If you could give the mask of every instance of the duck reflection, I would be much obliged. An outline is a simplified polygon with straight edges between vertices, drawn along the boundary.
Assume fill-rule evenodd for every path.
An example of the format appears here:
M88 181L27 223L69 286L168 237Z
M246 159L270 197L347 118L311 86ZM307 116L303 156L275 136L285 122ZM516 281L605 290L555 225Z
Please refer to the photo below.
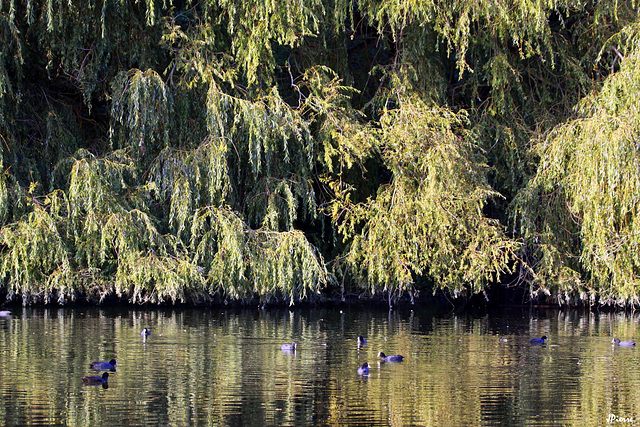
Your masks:
M86 376L82 378L83 384L86 386L102 386L102 388L107 389L108 387L108 379L109 375L106 371L102 376Z

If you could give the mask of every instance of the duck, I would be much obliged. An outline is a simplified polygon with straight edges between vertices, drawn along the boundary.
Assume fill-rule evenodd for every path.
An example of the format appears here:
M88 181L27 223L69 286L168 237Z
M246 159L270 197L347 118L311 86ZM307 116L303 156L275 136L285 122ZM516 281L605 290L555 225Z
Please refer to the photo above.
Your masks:
M357 372L360 375L368 375L369 373L369 364L366 362L361 365L363 366L358 367Z
M116 371L117 363L115 359L111 359L109 362L101 361L95 361L90 363L90 368L91 368L98 371L108 371L106 370Z
M1 312L0 310L0 317L7 317L11 316L11 311L6 310L2 310Z
M284 351L296 351L296 346L297 346L296 342L292 342L291 344L282 344L281 346L281 350Z
M380 352L379 351L378 356L383 362L402 362L404 358L404 356L400 355L394 355L386 356L384 352Z
M360 334L357 339L358 345L365 345L367 344L367 340L362 336Z
M636 342L631 340L627 341L622 341L618 338L614 338L612 342L618 346L625 347L632 347L636 345Z
M150 335L152 333L148 330L149 329L145 327L141 332L141 336L145 337Z
M545 335L540 338L534 338L529 341L530 344L535 345L541 345L545 344L548 339L549 338Z
M82 378L83 383L86 385L103 385L103 386L107 384L109 374L106 372L101 376L86 376Z

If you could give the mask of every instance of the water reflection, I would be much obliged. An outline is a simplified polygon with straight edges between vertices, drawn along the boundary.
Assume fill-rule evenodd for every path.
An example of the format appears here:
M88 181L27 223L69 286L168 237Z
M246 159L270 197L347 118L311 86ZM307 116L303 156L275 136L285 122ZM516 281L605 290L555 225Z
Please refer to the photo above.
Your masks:
M24 309L0 319L0 414L4 425L284 425L605 425L609 416L640 420L640 349L612 346L613 336L625 341L639 338L638 315L516 310L483 316L437 315L427 311L301 310L127 310L93 309ZM85 387L82 378L91 375L90 362L117 359L118 371L109 371L108 381L98 387ZM384 363L377 353L405 356L401 363ZM546 345L532 346L528 340L547 335ZM296 342L295 351L281 348L283 344ZM368 373L359 370L366 362ZM147 327L153 334L141 334ZM366 346L358 337L366 337Z
M107 371L101 376L94 375L88 376L84 376L82 379L84 386L101 386L105 389L109 388L108 387L108 379L109 375Z

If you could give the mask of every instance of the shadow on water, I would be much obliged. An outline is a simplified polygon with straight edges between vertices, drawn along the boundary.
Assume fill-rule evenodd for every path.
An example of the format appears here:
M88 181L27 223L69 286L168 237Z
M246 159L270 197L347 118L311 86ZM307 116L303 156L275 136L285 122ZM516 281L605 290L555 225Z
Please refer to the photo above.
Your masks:
M640 421L640 349L612 346L612 338L639 339L638 314L596 313L522 308L475 314L440 313L427 310L297 309L248 309L210 310L201 309L121 310L113 308L47 309L19 309L0 320L0 397L3 425L227 425L554 425L604 425L611 416ZM85 387L82 378L91 374L90 362L117 359L118 367L101 387ZM383 363L377 353L405 356L401 363ZM531 345L528 340L546 335L549 339L543 345ZM295 351L280 346L297 342ZM368 373L357 372L367 362ZM140 334L147 327L152 334Z

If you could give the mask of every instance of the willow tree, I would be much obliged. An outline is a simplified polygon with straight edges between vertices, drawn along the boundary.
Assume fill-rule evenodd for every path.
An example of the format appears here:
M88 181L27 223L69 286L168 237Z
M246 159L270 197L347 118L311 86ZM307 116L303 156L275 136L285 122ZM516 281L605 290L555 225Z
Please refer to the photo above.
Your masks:
M425 276L439 287L458 292L464 288L477 293L508 270L518 244L505 234L507 207L512 197L535 169L535 160L528 152L530 141L567 116L576 101L595 86L598 73L610 72L603 66L595 68L588 62L595 59L601 46L614 31L637 16L632 4L557 2L451 2L426 1L402 2L359 2L358 13L379 32L379 43L389 46L388 63L375 67L371 76L381 75L375 96L365 105L371 124L377 122L380 128L374 131L358 125L359 117L346 121L344 109L330 109L320 102L310 103L323 121L323 147L328 174L327 178L337 195L331 211L336 224L347 237L348 259L359 280L370 282L372 291L414 289L415 283ZM363 196L363 185L354 178L354 166L368 179L373 157L382 165L383 176L374 182L381 185ZM555 77L560 70L567 80ZM489 183L505 194L496 193ZM492 168L484 167L488 159Z
M537 159L529 154L532 143L569 116L579 100L601 84L602 78L610 73L617 56L613 50L601 51L607 40L626 25L638 19L637 2L602 1L598 2L565 0L476 2L463 0L403 1L359 2L361 12L387 39L393 54L393 65L409 76L413 88L418 90L424 100L434 100L438 105L467 110L490 168L488 178L492 187L505 197L491 200L492 215L498 216L506 224L510 201L535 171Z
M301 216L312 221L317 215L311 179L313 143L303 118L282 100L274 86L274 52L263 40L273 38L277 44L292 46L316 30L322 7L317 1L295 14L267 2L251 8L240 2L165 3L145 2L10 2L0 3L3 43L0 54L0 104L3 108L2 137L11 157L7 159L2 199L7 223L2 234L2 272L11 295L62 300L82 295L98 299L112 294L136 302L209 300L213 298L250 299L256 297L293 302L317 293L329 277L322 257L294 225ZM38 42L29 44L27 73L21 68L23 36L37 33ZM20 110L17 106L21 86L41 79L41 91L27 92ZM38 116L50 117L45 133L39 130ZM38 201L65 200L65 209ZM230 259L242 260L239 274L231 273L237 266ZM29 116L28 126L20 126L22 116ZM31 125L37 137L27 138Z
M640 189L640 153L638 144L640 124L640 112L636 101L640 93L640 50L638 24L632 24L615 36L604 49L613 48L620 56L620 70L610 76L601 89L584 98L576 110L575 117L557 127L535 148L541 159L537 174L519 196L518 205L523 231L530 245L531 281L537 292L552 293L558 300L570 302L577 297L597 303L638 304L640 288L640 260L637 249L640 242L640 219L638 210Z
M398 108L385 111L380 122L381 128L373 131L375 144L384 164L391 172L390 182L380 186L375 196L357 203L345 183L333 182L337 196L329 211L342 233L349 243L346 259L360 286L368 286L371 293L386 292L390 301L409 291L410 295L423 288L415 286L422 276L428 278L433 292L444 288L455 295L484 292L486 285L499 279L501 273L507 272L517 244L508 238L499 222L484 215L483 208L490 197L499 197L486 182L486 169L472 133L466 129L468 121L463 111L457 115L446 109L427 105L419 99L407 97L397 100Z
M576 102L619 66L618 48L611 44L595 67L593 61L608 38L638 17L635 2L517 1L320 1L249 2L237 0L173 1L0 0L0 144L3 172L0 176L0 275L8 295L65 301L82 295L97 300L114 295L134 302L264 300L293 302L333 291L387 293L391 298L427 288L476 293L512 269L520 242L505 234L510 202L535 170L537 158L528 154L529 142L566 118ZM334 288L334 277L347 288Z

